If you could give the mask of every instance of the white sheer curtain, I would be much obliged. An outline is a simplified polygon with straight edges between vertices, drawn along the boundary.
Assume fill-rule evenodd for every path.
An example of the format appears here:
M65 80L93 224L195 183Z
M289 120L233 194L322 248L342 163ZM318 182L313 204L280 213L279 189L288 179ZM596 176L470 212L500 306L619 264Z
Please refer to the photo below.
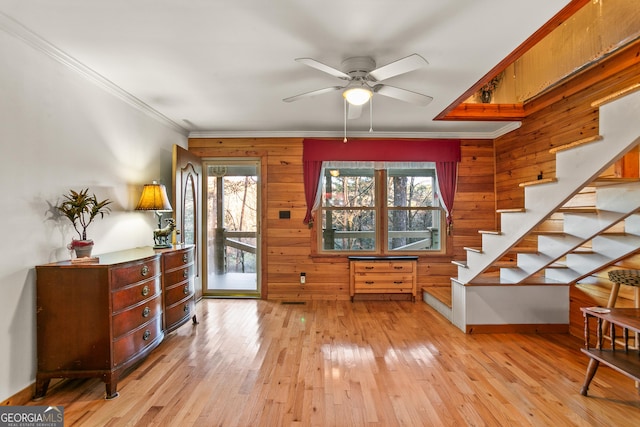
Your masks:
M373 169L377 170L384 169L431 169L435 170L436 166L435 162L392 162L370 161L323 161L319 179L324 176L327 169L332 170L345 168L358 169ZM316 212L320 207L322 197L323 185L318 185L318 188L314 202L312 212ZM442 199L436 177L436 182L434 186L434 191L436 191L440 200ZM446 210L448 209L443 205L442 207Z

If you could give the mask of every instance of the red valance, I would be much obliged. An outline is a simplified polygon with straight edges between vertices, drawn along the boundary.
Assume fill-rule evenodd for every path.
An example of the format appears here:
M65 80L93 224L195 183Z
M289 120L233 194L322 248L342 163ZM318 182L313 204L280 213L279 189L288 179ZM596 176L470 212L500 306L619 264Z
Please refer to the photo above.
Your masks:
M456 139L400 140L378 139L373 140L351 139L345 143L341 140L303 139L303 161L392 161L459 162L461 158L460 149L460 141Z

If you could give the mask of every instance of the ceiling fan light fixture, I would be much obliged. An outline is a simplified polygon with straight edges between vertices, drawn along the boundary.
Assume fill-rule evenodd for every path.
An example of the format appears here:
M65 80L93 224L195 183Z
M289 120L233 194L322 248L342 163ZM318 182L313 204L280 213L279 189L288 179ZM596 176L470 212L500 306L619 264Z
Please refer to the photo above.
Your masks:
M343 96L350 104L355 105L363 105L371 99L372 95L372 91L368 88L363 85L361 86L353 86L348 88L343 92Z
M346 81L347 86L335 86L304 93L283 99L286 103L333 91L341 91L345 108L345 119L354 119L360 117L361 108L351 108L347 109L348 105L354 107L360 107L368 102L372 102L374 92L383 96L418 105L425 106L434 99L431 96L387 85L381 82L398 75L405 74L424 67L429 63L417 53L376 68L376 61L367 56L346 58L342 63L342 71L310 58L297 58L296 61L305 65Z

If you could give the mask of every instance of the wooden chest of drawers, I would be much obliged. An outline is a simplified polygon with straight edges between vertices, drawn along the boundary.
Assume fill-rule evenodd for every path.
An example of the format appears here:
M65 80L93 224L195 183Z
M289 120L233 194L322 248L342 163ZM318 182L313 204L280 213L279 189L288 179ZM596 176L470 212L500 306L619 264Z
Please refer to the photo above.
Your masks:
M172 266L176 258L175 270L184 275L176 264L186 256L186 268L193 264L193 248L158 252L146 247L100 255L98 263L86 264L73 264L68 261L36 267L37 277L37 366L35 398L44 397L51 378L71 378L100 377L105 383L107 399L117 397L117 381L124 371L147 356L164 338L163 317L165 302L162 289L163 265ZM194 285L190 279L176 284L190 283L191 296ZM186 297L177 302L186 302ZM193 310L191 301L189 311Z
M417 282L416 278L417 272L417 257L413 256L398 256L396 257L349 257L350 263L350 294L352 302L356 293L388 293L411 294L414 302L416 297Z
M168 251L162 253L163 277L162 281L163 291L163 296L164 328L166 332L173 331L191 318L195 324L196 320L194 307L195 303L194 274L194 246Z

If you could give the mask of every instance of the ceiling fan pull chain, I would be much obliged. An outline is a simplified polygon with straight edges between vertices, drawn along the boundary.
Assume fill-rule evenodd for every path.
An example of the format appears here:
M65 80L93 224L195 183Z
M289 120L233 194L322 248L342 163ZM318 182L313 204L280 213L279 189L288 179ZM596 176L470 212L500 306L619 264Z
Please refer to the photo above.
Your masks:
M344 100L344 137L343 142L346 143L347 141L347 101L345 97Z
M370 108L370 127L369 131L370 133L373 132L372 117L372 102L373 98L372 96L369 100Z

